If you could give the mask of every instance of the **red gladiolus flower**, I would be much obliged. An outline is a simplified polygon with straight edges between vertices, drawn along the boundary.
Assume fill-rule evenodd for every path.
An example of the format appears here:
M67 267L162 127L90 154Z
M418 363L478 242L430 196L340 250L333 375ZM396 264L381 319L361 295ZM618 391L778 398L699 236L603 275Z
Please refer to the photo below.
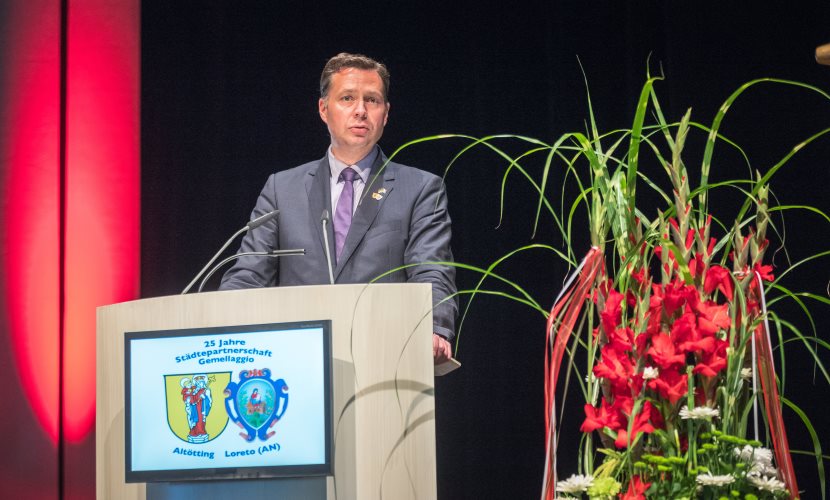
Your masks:
M772 273L773 267L770 265L761 265L757 263L753 267L753 271L757 271L760 273L761 277L764 281L770 281L774 280L774 276Z
M666 334L659 334L652 337L652 346L647 352L651 357L654 362L661 370L661 371L675 366L682 366L685 362L685 354L677 352L675 345L670 336Z
M728 342L721 340L717 340L717 347L708 353L704 353L703 357L700 363L697 364L693 370L693 373L702 375L708 377L714 377L727 366L726 349L728 345Z
M649 402L646 402L641 412L634 417L634 421L632 427L632 433L633 437L630 441L633 443L641 433L651 433L655 430L653 426L649 421L651 413L651 406ZM628 437L627 424L623 424L625 425L617 431L617 437L615 440L615 446L618 448L624 448L628 446Z
M714 337L705 337L697 340L689 341L679 344L679 349L687 353L710 353L715 350L716 340Z
M694 352L711 352L715 347L715 333L719 330L710 323L704 323L703 327L699 327L701 319L697 316L687 307L686 311L672 326L671 336L677 347L681 351L685 353Z
M688 287L680 281L676 280L666 285L663 294L663 305L666 316L669 317L673 315L675 311L682 307L685 303L695 295L697 294L693 287Z
M671 338L678 345L683 342L698 339L700 336L697 330L697 318L694 313L687 307L685 312L671 324Z
M652 285L652 293L649 300L649 310L653 310L662 308L663 298L663 290L661 286L657 285Z
M620 351L631 351L634 344L634 333L630 328L626 327L624 328L617 328L610 333L609 338L609 345L614 349Z
M645 500L645 493L652 483L644 483L641 479L639 475L634 475L630 481L628 490L624 493L619 494L620 500Z
M730 303L733 299L734 289L731 273L727 269L717 265L712 265L707 272L704 284L704 290L706 294L710 294L716 289L720 290Z
M596 377L607 379L614 387L623 388L627 387L628 382L634 371L634 367L627 355L624 353L614 349L610 345L606 345L602 350L601 354L602 360L594 366L593 372Z
M653 327L649 326L646 331L638 335L634 339L635 348L634 355L638 359L646 355L646 351L650 344L650 339L659 332L659 322L654 322L658 324ZM649 317L649 325L651 325L652 321Z
M607 335L620 325L622 313L622 303L624 296L615 290L611 289L608 292L603 310L600 314L601 324Z
M696 365L693 371L694 374L702 374L703 376L711 378L717 376L718 373L726 367L726 362L724 358L723 363L721 363L718 361L710 364L700 363Z
M727 304L720 305L710 301L704 301L695 300L692 304L693 309L698 315L697 320L697 327L700 334L714 336L718 331L729 328L731 324L731 320Z
M618 417L618 413L610 407L604 398L599 409L590 404L586 404L584 407L586 418L580 428L581 431L587 433L607 427L614 429L619 428L622 424Z
M647 386L658 393L661 398L668 399L673 405L682 398L685 397L688 391L688 383L686 374L682 374L676 369L670 369L666 370L661 370L658 378L649 381Z

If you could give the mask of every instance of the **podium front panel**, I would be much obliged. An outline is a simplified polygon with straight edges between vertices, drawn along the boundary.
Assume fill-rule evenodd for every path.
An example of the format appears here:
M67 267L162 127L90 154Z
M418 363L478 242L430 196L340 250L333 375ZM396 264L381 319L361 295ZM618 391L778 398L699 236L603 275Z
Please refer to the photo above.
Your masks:
M124 332L216 327L329 319L332 323L332 372L334 475L324 478L326 499L428 499L436 497L434 375L432 356L431 286L427 284L374 284L288 287L226 291L145 299L98 308L97 342L96 445L97 498L143 500L163 494L168 498L190 498L188 491L200 498L210 498L209 492L223 490L226 499L229 491L270 492L268 498L279 492L281 482L285 488L307 487L319 491L321 480L244 480L146 484L125 482Z

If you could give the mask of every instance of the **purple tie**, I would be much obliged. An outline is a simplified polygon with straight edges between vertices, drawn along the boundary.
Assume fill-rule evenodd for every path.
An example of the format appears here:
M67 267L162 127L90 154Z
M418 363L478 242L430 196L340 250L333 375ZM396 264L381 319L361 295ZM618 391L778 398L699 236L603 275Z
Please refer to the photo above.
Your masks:
M339 260L352 220L353 197L354 191L353 182L357 176L357 172L351 168L345 168L340 175L340 179L345 181L344 186L336 207L333 224L334 228L336 258Z

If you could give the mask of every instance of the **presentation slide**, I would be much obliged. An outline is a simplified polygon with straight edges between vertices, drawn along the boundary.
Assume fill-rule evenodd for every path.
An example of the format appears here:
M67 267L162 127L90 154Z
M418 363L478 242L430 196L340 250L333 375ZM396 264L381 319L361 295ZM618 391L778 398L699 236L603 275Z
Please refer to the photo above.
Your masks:
M195 471L202 469L272 468L271 472L279 476L279 468L294 470L303 466L327 465L327 399L328 390L326 349L328 321L311 324L277 324L240 327L160 332L134 332L126 334L127 372L127 474L154 471ZM140 480L152 480L152 474L137 475Z

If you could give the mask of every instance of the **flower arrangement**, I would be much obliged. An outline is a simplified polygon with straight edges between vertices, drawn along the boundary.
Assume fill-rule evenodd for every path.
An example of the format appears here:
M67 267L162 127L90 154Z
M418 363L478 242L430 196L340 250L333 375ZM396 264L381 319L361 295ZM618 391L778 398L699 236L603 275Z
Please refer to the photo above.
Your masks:
M773 280L771 266L762 264L767 243L763 223L742 238L739 227L735 230L731 272L715 259L720 242L711 236L711 216L698 228L688 228L684 235L680 228L692 226L683 218L691 212L690 202L677 207L678 220L670 216L652 247L640 236L640 253L623 266L624 272L616 281L606 277L594 290L592 301L599 312L599 323L592 331L593 376L586 386L588 397L581 432L598 434L606 457L601 467L594 468L595 478L583 476L558 482L555 489L566 494L587 493L590 498L610 498L622 485L608 473L615 471L629 486L621 498L643 498L646 491L655 498L720 498L738 494L740 498L773 498L790 496L773 465L772 454L758 439L746 439L747 417L758 387L751 386L756 369L751 362L752 341L762 321L763 304L761 283ZM766 221L766 200L763 194L758 199L756 221ZM650 275L648 253L661 264L659 277ZM678 202L684 199L682 186L677 186Z
M664 119L653 86L657 78L649 78L643 89L632 129L603 137L598 134L592 117L592 137L574 134L575 158L586 157L591 169L591 183L580 192L589 199L592 246L566 295L559 298L548 319L549 352L546 364L548 463L544 497L555 498L557 493L596 499L619 497L625 499L658 498L795 498L799 496L781 411L773 360L764 288L774 282L773 268L764 260L769 246L769 180L791 155L757 178L720 184L739 188L746 199L731 224L719 219L716 225L708 205L709 191L719 186L708 182L714 147L719 140L740 148L718 134L720 123L734 100L749 87L768 80L757 80L740 87L723 105L709 128L691 121L691 110L678 122L670 124ZM582 449L578 467L583 473L555 482L555 400L559 366L569 341L573 353L578 344L585 347L589 377L581 387L585 398ZM699 185L693 189L682 155L686 139L693 127L708 132ZM664 191L638 171L640 147L648 147L669 178L670 190ZM636 180L643 179L666 201L665 209L651 215L636 206ZM616 159L613 154L624 138L629 138L626 155ZM648 103L657 123L644 125ZM768 438L758 420L762 402ZM793 153L816 138L828 133L827 129L794 148ZM603 151L602 140L617 138L608 151ZM819 446L815 451L820 469L824 467ZM774 452L763 446L762 437L773 444ZM575 161L567 161L567 168L575 169ZM804 86L829 98L823 91ZM666 145L656 144L661 135Z
M649 498L759 499L799 497L781 412L783 403L796 411L812 436L822 490L824 463L815 430L806 415L795 405L779 397L768 320L776 314L768 309L765 294L768 289L798 302L809 317L804 297L827 304L826 297L793 293L776 281L775 272L766 257L771 245L766 233L778 231L770 215L787 207L770 207L770 180L794 153L830 132L828 128L803 141L773 167L748 179L709 183L715 144L726 144L747 158L739 146L720 134L720 126L731 104L747 89L765 82L801 87L830 100L823 90L797 82L762 78L741 86L724 102L710 126L691 121L691 110L675 123L666 121L653 86L660 78L649 76L639 96L632 128L600 135L589 102L589 133L566 133L551 144L527 137L501 135L479 138L446 134L413 142L460 136L471 142L447 166L447 174L458 158L474 147L488 147L508 163L502 182L502 203L508 177L516 172L539 193L535 229L544 210L551 215L567 246L564 251L538 243L518 248L486 269L456 263L483 276L476 287L461 294L494 293L543 310L520 286L496 273L501 262L525 250L544 248L557 254L575 267L548 315L545 373L546 459L542 498L638 499ZM557 478L557 386L566 353L565 374L574 373L584 400L580 452L568 478ZM550 172L560 166L579 192L569 207L563 201L559 212L547 197ZM743 198L742 207L729 219L716 217L709 207L710 190L733 187ZM694 187L683 158L687 136L696 130L706 134L699 181ZM573 215L584 206L590 231L591 249L580 261L572 236ZM791 339L803 343L823 373L827 374L816 348L830 348L830 344L790 327ZM644 183L666 203L662 209L644 209L636 204L638 182ZM644 150L668 177L668 189L647 176L639 167ZM530 149L513 156L497 144L507 139L531 145ZM545 164L538 182L524 164L541 157ZM507 284L508 292L484 290L487 279ZM780 332L787 329L786 322L776 321ZM830 219L815 207L795 207L814 211ZM791 270L813 258L790 265Z
M642 91L632 128L601 137L591 116L592 135L568 134L574 153L564 164L577 178L576 159L587 158L592 179L579 190L589 209L592 248L554 306L548 318L548 353L546 367L548 461L544 497L555 498L557 493L594 499L689 498L797 498L799 494L784 428L772 354L764 288L774 281L773 268L764 260L769 246L769 179L787 160L754 179L721 183L740 189L746 200L731 224L719 219L716 225L708 206L708 191L720 186L707 183L714 147L722 139L717 129L730 105L744 90L765 80L751 82L738 89L723 105L710 128L691 122L691 109L676 123L668 123L662 114L653 86L657 78L649 78ZM556 482L555 397L560 364L566 349L574 355L578 346L584 347L588 375L581 387L585 399L582 448L577 466L581 473ZM682 155L687 136L694 127L708 132L699 185L693 189ZM638 171L640 147L648 147L670 180L670 190L665 191ZM641 178L665 200L667 206L653 215L636 206L636 183ZM759 419L761 401L774 452L763 446ZM626 137L629 145L623 157L613 156ZM657 123L645 125L646 110L650 107ZM819 467L823 467L820 448L815 449ZM611 140L613 144L605 151L601 143ZM806 142L826 134L827 129Z

